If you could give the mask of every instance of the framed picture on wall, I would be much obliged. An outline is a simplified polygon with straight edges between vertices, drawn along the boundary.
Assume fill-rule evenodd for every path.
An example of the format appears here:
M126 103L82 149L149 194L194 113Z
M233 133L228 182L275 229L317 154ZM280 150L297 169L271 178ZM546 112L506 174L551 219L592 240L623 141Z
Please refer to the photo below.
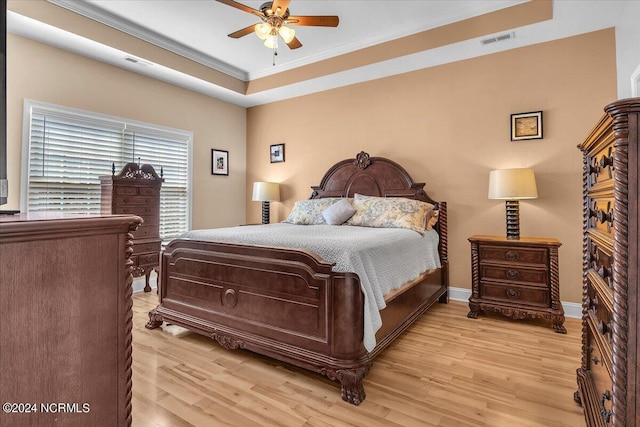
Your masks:
M543 129L542 110L534 112L511 114L511 141L537 139L543 139Z
M211 175L220 175L229 176L229 166L228 164L229 160L229 156L228 151L215 149L211 149Z
M275 144L270 146L270 163L284 162L285 160L285 145L283 144Z

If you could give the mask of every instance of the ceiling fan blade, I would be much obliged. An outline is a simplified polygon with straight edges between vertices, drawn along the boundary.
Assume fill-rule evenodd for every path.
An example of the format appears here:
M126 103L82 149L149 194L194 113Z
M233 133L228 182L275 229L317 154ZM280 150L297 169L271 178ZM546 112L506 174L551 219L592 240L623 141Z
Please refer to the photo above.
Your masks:
M245 36L254 32L256 24L252 24L252 25L236 31L232 33L228 34L228 37L235 38L239 38Z
M333 27L337 27L339 23L339 16L289 16L286 20L287 24L293 25L304 26L318 26Z
M279 7L281 12L280 12L279 16L284 16L286 12L290 2L290 0L274 0L272 6L272 10L274 15Z
M302 47L302 44L297 37L295 37L286 45L291 49L296 49Z
M245 5L232 0L215 0L219 2L238 9L243 11L249 13L262 17L264 16L262 12Z

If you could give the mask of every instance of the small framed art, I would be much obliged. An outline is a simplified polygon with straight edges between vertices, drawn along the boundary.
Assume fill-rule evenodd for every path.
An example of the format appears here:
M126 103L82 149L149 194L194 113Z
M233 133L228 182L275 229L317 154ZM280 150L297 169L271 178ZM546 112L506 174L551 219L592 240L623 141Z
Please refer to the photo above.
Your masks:
M538 111L536 112L532 112L515 114L511 114L511 140L513 141L535 139L543 139L543 120L542 111Z
M228 164L229 160L229 155L228 151L215 149L211 149L211 175L220 175L229 176L229 168Z
M270 163L284 162L285 160L285 145L283 144L276 144L270 146Z

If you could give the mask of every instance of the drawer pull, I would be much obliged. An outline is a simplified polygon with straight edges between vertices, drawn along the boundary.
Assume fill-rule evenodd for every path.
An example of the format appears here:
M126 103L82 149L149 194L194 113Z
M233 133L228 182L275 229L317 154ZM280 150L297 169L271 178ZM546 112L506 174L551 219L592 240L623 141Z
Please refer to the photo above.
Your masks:
M607 410L605 406L605 401L607 400L611 400L611 393L609 390L605 390L605 391L602 395L600 402L600 413L604 420L607 425L610 421L611 417L611 411Z
M506 295L510 298L518 298L519 296L519 292L516 290L511 288L506 291Z
M516 252L512 251L508 251L507 253L506 251L505 258L508 260L513 261L518 259L518 255Z
M515 280L519 278L519 272L516 270L508 270L506 273L506 277L511 280Z
M604 321L600 321L597 328L600 333L601 334L603 335L609 332L609 327Z
M594 357L591 359L594 364L597 365L599 365L597 364L601 361L596 357Z

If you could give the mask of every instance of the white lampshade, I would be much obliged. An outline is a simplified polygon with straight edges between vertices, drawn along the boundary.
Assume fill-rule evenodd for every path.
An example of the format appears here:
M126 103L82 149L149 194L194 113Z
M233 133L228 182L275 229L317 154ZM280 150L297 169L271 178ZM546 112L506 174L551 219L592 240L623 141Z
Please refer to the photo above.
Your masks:
M295 30L286 26L282 25L279 29L278 31L280 35L286 43L290 43L293 39L295 35Z
M272 26L267 23L258 23L254 28L256 34L260 39L265 40L270 34L272 30Z
M278 47L278 38L277 33L274 35L270 35L265 39L264 44L267 47L273 49L277 49Z
M253 186L252 201L280 201L280 191L278 183L270 182L255 182Z
M533 169L529 168L517 168L513 169L508 169L494 170L490 171L488 198L493 199L513 200L534 199L538 197L537 188Z

